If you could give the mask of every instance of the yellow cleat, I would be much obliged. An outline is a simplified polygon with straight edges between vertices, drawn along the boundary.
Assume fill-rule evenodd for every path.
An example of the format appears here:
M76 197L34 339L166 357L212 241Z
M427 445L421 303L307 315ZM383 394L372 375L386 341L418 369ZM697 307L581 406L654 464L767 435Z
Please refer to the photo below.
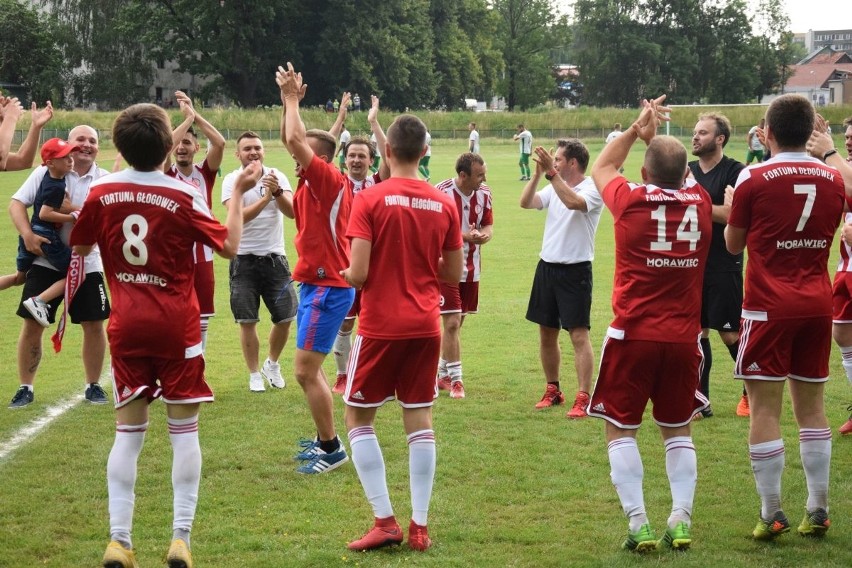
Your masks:
M169 568L192 568L193 564L191 554L189 548L184 540L180 539L174 539L171 544L167 556L167 564Z
M108 546L105 552L102 563L103 568L138 568L134 552L126 548L116 541L111 541Z

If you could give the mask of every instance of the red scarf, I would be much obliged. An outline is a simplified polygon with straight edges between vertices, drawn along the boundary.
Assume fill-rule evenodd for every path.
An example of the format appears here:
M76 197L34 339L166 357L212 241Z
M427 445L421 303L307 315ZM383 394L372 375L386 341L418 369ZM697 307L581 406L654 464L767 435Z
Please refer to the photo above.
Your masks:
M63 311L56 332L51 338L56 354L61 351L63 335L65 331L68 308L74 297L85 279L84 262L84 258L77 254L72 252L71 259L66 278L65 291L64 296Z

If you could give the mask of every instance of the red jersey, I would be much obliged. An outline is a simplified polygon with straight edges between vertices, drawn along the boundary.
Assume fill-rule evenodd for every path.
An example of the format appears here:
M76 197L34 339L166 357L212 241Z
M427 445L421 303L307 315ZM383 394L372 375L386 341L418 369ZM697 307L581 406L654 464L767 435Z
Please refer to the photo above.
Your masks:
M632 184L619 175L604 188L602 198L614 217L615 227L616 259L612 304L615 317L610 327L623 332L623 339L675 343L695 343L700 331L701 297L705 265L712 237L712 204L709 194L693 179L687 179L679 190Z
M744 315L752 319L775 319L828 316L832 313L832 294L827 268L831 244L841 216L845 200L844 184L838 171L803 153L781 153L766 162L744 169L738 180L728 224L734 227L747 230L746 245L748 250L743 307Z
M362 290L359 334L373 339L406 339L440 336L440 329L438 264L444 250L459 250L462 244L458 213L453 200L424 181L392 178L356 195L346 237L364 239L372 242L368 278Z
M339 272L349 267L350 242L345 236L351 207L352 193L349 180L334 165L314 156L307 169L303 169L294 196L294 208L297 233L294 240L298 258L293 274L293 279L299 282L321 286L350 287Z
M167 175L185 182L197 188L204 198L208 208L212 208L212 193L216 177L216 172L210 169L206 158L201 164L194 164L192 172L190 176L184 176L178 169L176 164L172 164L166 174ZM213 253L211 248L197 242L194 255L195 263L208 262L213 262Z
M468 233L472 229L480 229L484 226L493 226L492 197L489 186L482 184L467 197L455 184L455 180L451 178L440 183L435 187L454 199L456 207L460 215L461 233ZM463 249L464 263L461 282L479 282L481 273L481 245L469 242L463 242Z
M99 245L111 294L112 312L108 326L110 350L114 355L122 357L157 357L167 359L191 358L201 353L199 306L193 287L193 244L198 241L221 251L227 236L227 229L214 219L200 194L182 182L171 178L159 171L143 172L129 169L104 177L93 184L70 237L70 245Z

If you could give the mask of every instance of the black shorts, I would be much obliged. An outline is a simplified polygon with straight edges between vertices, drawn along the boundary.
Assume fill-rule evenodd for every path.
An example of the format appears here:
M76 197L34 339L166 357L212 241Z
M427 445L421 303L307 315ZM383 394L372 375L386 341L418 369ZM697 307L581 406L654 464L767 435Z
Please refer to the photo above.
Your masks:
M591 262L572 264L560 264L550 263L540 260L537 266L529 301L526 319L543 326L557 329L561 328L567 330L582 327L590 329L590 315L592 296L592 269Z
M72 323L79 323L89 321L100 321L108 319L110 312L110 306L105 287L103 274L99 272L88 272L69 309L69 313ZM30 313L23 307L22 302L41 293L57 281L65 277L64 273L39 265L34 265L27 273L21 296L21 302L16 313L20 317L27 319L33 319ZM49 323L54 323L58 308L63 300L63 295L49 302L51 309L48 317Z
M739 331L743 297L743 276L741 272L706 272L704 278L702 297L701 325L703 329L714 329L722 332Z

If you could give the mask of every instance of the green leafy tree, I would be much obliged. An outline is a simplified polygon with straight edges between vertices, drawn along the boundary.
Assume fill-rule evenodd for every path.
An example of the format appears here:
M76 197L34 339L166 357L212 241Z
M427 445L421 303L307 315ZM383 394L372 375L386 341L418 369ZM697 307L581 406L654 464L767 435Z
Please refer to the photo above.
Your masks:
M758 80L755 86L754 95L758 101L764 95L781 90L789 75L787 68L791 54L792 34L790 30L790 21L787 15L785 6L781 0L760 0L757 6L756 13L752 21L754 35L752 39L752 48L757 57L756 68Z
M552 90L553 82L549 63L548 26L555 22L552 2L545 0L494 0L492 4L494 11L500 16L498 31L505 67L504 78L499 82L498 90L506 99L507 108L511 111L517 106L528 108L544 101Z
M753 46L748 10L745 0L732 0L725 5L717 8L711 7L710 19L715 40L714 59L708 67L709 81L706 93L706 100L717 103L740 103L752 100L759 77L755 70L759 56Z
M16 0L0 0L0 82L5 82L22 85L32 100L40 101L51 100L58 104L61 100L63 81L63 65L61 53L54 43L52 30L48 22L29 6Z

